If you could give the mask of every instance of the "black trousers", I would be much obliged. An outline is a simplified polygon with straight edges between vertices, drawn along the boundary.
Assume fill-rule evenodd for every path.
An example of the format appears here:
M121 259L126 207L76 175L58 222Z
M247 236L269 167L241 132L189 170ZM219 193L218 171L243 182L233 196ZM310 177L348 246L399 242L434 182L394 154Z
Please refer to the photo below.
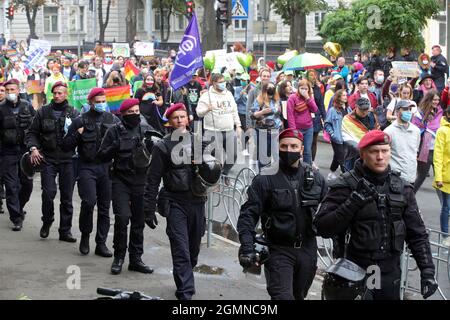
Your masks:
M19 163L22 155L19 154L15 155L2 155L3 179L5 187L6 205L10 215L10 219L14 224L24 220L24 216L23 209L25 205L29 200L33 189L33 180L31 180L22 174Z
M414 193L418 193L417 192L420 188L425 180L429 172L431 166L433 166L433 160L434 150L430 150L429 153L428 157L428 161L426 163L419 161L417 163L417 175L416 179L414 183Z
M267 290L272 300L303 300L307 295L308 291L312 284L317 270L317 254L315 249L317 246L314 238L314 243L307 247L303 247L299 249L292 247L273 245L269 246L269 259L265 264L265 274L267 286Z
M79 220L79 227L82 234L90 234L93 230L93 216L95 204L97 206L97 230L95 240L97 244L105 244L110 227L110 218L109 213L111 198L111 181L109 173L109 163L104 164L86 163L80 162L78 168L79 175L78 182L78 190L81 201L81 208Z
M345 161L345 152L344 145L331 142L334 154L333 155L333 159L330 168L330 170L334 172L335 171L340 167L342 172L345 172L344 159Z
M380 289L371 289L366 291L363 297L363 300L400 300L400 292L401 272L399 258L398 261L394 262L395 264L390 267L388 272L383 272L383 268L381 267Z
M73 209L72 201L73 191L73 183L74 175L72 162L56 164L48 162L43 165L41 173L42 199L42 220L44 224L53 224L55 211L54 208L54 201L57 192L56 177L58 175L58 180L60 195L60 219L59 234L65 234L70 233L72 225Z
M113 211L115 218L113 243L114 253L114 257L124 259L126 254L128 238L127 231L130 222L129 248L128 249L130 261L135 261L140 259L143 253L143 241L144 239L143 232L145 224L144 219L143 203L144 185L131 185L124 183L121 179L114 177L112 183L112 193L114 196L112 200L113 207Z
M204 203L188 204L181 205L171 201L169 214L167 218L167 225L166 232L169 238L171 247L171 252L173 264L173 276L177 288L176 293L176 297L181 300L190 300L195 291L195 287L193 269L196 266L200 249L201 239L205 232L206 221L205 216L205 207Z

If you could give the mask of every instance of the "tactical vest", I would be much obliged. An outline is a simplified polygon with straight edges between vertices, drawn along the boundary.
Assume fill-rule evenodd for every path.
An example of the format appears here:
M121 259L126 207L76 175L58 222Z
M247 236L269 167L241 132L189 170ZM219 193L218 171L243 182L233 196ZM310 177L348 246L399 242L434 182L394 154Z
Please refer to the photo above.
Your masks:
M135 163L136 152L140 150L139 146L141 146L145 136L145 132L151 129L148 125L141 123L139 126L139 136L136 136L125 128L125 126L121 123L115 124L115 128L117 131L117 135L119 138L119 148L117 158L116 156L113 164L114 170L121 171L128 171L134 174L145 174L147 167L142 167Z
M3 115L3 121L2 125L3 129L2 134L2 144L8 146L13 146L23 144L25 134L25 130L28 129L32 121L33 117L29 109L28 103L21 101L19 107L19 111L17 115L15 115L9 106L3 106L0 110Z
M87 113L83 113L81 117L84 129L83 133L81 136L81 143L78 148L78 152L82 161L87 162L96 162L96 156L102 140L107 130L114 125L114 116L109 113L105 112L102 113L100 122L98 123L91 117L89 117Z
M57 120L54 115L52 105L52 104L42 107L41 132L41 144L44 150L51 151L58 149L62 142L62 140L65 134L64 129L66 118L75 119L77 115L74 108L71 106L67 105L64 111L62 112L60 117Z
M262 227L266 237L271 243L281 245L300 247L304 238L313 237L312 222L313 216L321 200L322 187L316 178L312 168L308 164L303 164L303 170L297 175L296 186L291 183L285 174L280 169L276 175L267 176L270 193L268 201L262 217Z
M168 170L164 173L163 178L164 188L171 192L177 193L182 192L186 192L190 191L191 186L193 179L194 174L193 167L190 162L187 164L174 164L171 157L172 152L175 146L177 146L180 142L171 140L171 135L167 134L158 144L163 151L169 158L169 166Z
M388 258L393 254L397 255L402 252L404 243L406 236L406 227L402 217L407 207L407 203L404 193L405 184L398 173L391 172L388 177L384 186L378 188L379 196L377 201L370 202L354 214L354 219L350 229L350 241L348 245L348 255L353 257L371 260L382 260ZM346 173L341 177L345 187L355 190L358 182L350 173ZM356 171L352 172L356 175Z

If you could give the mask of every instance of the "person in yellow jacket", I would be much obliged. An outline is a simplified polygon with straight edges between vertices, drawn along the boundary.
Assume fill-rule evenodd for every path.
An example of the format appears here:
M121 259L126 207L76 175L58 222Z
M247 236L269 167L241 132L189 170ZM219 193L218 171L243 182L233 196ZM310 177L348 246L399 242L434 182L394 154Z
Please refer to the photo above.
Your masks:
M54 64L51 70L51 75L46 79L45 83L44 92L46 96L48 104L53 98L53 94L51 90L54 84L58 82L68 83L68 79L61 73L61 66L58 64Z
M442 193L442 206L440 220L441 231L448 234L449 215L450 207L450 147L449 149L450 141L450 108L449 106L441 120L441 126L437 131L435 143L434 158L433 160L434 164L435 177L433 186ZM450 247L450 237L445 237L442 244Z

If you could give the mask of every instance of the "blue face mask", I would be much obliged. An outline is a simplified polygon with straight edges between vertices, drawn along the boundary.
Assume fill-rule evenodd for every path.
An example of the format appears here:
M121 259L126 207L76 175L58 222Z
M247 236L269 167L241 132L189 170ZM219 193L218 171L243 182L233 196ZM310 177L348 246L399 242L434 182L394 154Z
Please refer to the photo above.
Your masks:
M224 82L222 83L217 83L217 89L221 91L227 90L226 89L226 83Z
M240 81L241 86L246 86L247 85L247 81L243 80Z
M369 86L368 91L374 93L375 91L375 87L370 87Z
M401 117L402 121L406 122L410 122L412 118L412 112L410 111L403 111L401 115Z
M112 61L112 59L110 58L105 58L105 62L108 63Z
M108 105L105 101L105 103L99 103L94 105L94 110L97 112L102 113L107 111L108 109Z

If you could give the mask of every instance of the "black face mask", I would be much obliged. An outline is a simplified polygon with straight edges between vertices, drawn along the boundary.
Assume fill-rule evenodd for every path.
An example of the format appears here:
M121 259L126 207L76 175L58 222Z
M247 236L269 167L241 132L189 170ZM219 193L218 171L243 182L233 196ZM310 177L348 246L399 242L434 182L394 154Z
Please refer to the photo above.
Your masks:
M157 68L157 66L150 66L150 70L155 71Z
M275 88L268 88L267 90L267 94L270 96L273 96L275 93Z
M123 116L123 120L125 124L132 128L136 127L140 124L141 120L140 118L140 114L131 114L129 115L125 115Z
M301 159L301 153L299 152L295 152L279 151L279 157L280 159L285 165L290 166L291 166L300 159Z

